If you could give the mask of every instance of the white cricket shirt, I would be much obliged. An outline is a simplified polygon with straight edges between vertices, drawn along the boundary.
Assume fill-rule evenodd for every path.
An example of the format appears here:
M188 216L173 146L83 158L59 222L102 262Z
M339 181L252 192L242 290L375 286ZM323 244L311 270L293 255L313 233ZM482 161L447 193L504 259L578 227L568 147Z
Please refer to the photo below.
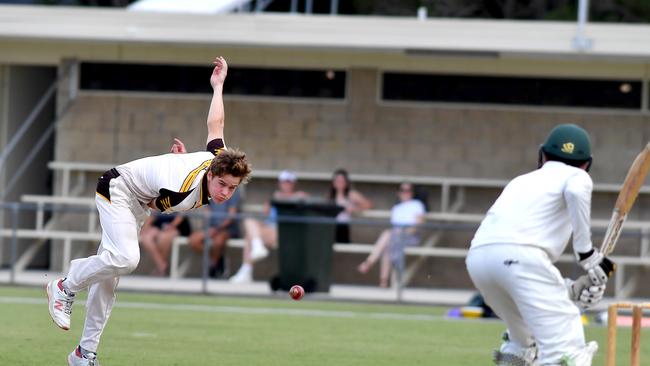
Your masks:
M161 212L175 212L186 211L207 204L209 199L209 194L207 190L207 179L205 175L213 158L219 153L221 149L225 148L221 139L215 139L208 144L207 151L181 154L175 154L171 153L162 155L143 158L117 166L117 170L124 179L127 186L140 202L147 204L152 201Z
M563 253L573 232L573 251L583 253L592 249L590 226L591 195L593 186L591 178L584 170L554 161L548 161L540 169L517 177L510 182L487 213L475 235L471 243L472 248L484 245L499 243L529 245L544 248L553 262Z

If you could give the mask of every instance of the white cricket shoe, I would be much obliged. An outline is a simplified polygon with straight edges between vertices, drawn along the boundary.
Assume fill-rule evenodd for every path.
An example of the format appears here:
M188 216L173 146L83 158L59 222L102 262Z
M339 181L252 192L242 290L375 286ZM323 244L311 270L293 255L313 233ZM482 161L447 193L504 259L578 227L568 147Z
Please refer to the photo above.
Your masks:
M269 255L269 251L264 244L260 241L253 240L251 243L251 251L250 256L252 261L254 262L262 259L267 257Z
M253 281L252 276L252 269L243 267L241 267L236 274L232 276L229 280L230 283L250 283Z
M62 284L63 279L58 279L48 283L46 288L48 299L48 309L52 319L57 326L64 330L70 330L70 320L74 299L74 295L68 295L64 290Z
M583 350L572 358L568 360L563 358L561 365L574 366L591 366L593 357L598 349L598 343L593 341L588 342Z
M493 361L496 366L539 366L539 365L536 359L530 360L529 358L528 360L518 355L510 353L506 353L496 350L493 353Z
M530 347L524 348L510 341L508 332L507 331L502 335L503 342L499 350L495 350L493 353L493 361L495 365L500 366L539 366L537 359L537 354L538 350L535 344L531 345Z
M99 362L97 359L96 353L89 352L84 357L77 346L68 356L67 360L69 366L100 366Z

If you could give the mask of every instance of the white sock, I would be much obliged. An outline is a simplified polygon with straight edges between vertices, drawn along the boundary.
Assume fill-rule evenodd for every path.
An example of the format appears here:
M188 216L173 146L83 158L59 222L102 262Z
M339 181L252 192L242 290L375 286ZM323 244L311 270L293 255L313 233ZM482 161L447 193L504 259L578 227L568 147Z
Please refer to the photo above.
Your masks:
M62 288L63 286L64 293L65 293L69 296L74 296L75 294L74 292L70 291L64 279L61 283Z
M240 268L238 272L239 273L251 272L253 268L251 264L247 263L243 263Z
M79 345L79 348L80 352L84 358L88 358L88 354L91 353L95 354L96 355L98 353L91 351L87 350Z
M261 238L257 237L251 240L251 247L253 248L257 248L259 249L260 247L264 248L264 244Z

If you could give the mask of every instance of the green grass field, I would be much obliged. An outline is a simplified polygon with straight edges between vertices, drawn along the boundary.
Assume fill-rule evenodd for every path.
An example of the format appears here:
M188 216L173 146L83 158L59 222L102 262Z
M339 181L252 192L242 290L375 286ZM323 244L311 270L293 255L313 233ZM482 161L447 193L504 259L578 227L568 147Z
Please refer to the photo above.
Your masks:
M447 309L438 307L327 302L304 300L296 303L287 297L266 299L179 295L141 294L121 292L102 340L98 355L102 365L282 365L338 366L348 365L489 365L491 352L500 342L503 325L497 321L448 320L443 317ZM39 288L0 287L0 365L66 365L65 357L78 343L83 323L84 307L77 303L73 310L72 330L66 332L58 329L51 321L45 303L45 292ZM602 347L593 365L603 365L606 328L594 325L586 327L587 338L597 340ZM619 343L619 365L628 364L629 329L621 329ZM644 330L642 345L642 364L650 361L650 332Z

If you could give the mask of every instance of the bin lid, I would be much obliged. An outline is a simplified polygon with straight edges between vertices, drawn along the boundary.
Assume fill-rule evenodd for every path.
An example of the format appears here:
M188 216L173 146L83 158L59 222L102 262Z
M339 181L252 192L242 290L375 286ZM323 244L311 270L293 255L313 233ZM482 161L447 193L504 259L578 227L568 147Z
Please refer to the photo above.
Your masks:
M324 216L333 217L339 214L343 209L343 207L327 201L303 200L271 200L271 205L282 211L288 210L316 212Z

